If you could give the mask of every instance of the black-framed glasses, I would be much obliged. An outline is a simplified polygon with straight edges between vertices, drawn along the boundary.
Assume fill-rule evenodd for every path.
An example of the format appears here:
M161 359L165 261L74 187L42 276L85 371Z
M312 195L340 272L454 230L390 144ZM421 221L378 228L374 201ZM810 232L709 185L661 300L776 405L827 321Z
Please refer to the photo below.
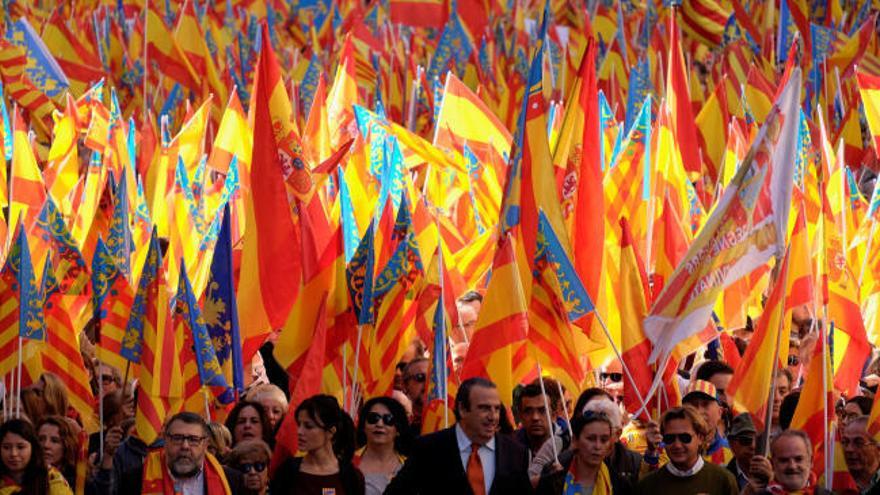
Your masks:
M394 417L391 413L382 414L372 411L367 413L365 418L367 424L372 425L376 425L380 420L387 426L394 426Z
M662 440L665 445L671 445L677 441L684 445L687 445L691 443L693 439L693 435L689 433L680 433L678 434L666 434L662 435Z
M248 463L240 464L239 468L242 473L246 474L252 471L259 473L263 472L267 467L266 463L260 462L253 463Z
M166 437L169 443L176 445L183 445L184 442L187 442L191 445L198 445L207 438L203 436L189 435L185 435L173 434Z

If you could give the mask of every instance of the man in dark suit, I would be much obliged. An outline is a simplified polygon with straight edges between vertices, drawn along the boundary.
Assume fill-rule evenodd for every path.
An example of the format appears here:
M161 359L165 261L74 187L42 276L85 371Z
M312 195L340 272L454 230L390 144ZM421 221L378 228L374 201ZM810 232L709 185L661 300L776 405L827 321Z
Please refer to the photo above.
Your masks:
M528 455L525 449L507 436L497 434L501 407L501 403L495 383L482 378L470 378L461 384L455 400L455 414L457 423L452 427L420 438L401 470L385 491L385 495L414 495L453 494L476 495L531 494L533 489L527 477Z

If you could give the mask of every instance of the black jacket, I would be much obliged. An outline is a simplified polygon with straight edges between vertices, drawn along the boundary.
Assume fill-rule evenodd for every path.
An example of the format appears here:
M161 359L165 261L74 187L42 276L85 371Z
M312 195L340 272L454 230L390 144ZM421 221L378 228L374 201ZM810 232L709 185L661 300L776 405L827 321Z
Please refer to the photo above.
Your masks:
M275 495L282 495L288 492L292 487L296 486L296 478L300 470L303 459L302 457L289 458L280 465L275 472L275 476L270 482L269 492ZM350 462L346 463L340 461L340 475L345 491L345 495L363 495L365 492L365 483L363 474Z
M397 475L391 482L385 491L385 495L473 495L462 463L454 426L418 439L412 452ZM527 473L528 463L528 452L514 440L505 435L495 435L495 475L488 495L527 495L533 492Z

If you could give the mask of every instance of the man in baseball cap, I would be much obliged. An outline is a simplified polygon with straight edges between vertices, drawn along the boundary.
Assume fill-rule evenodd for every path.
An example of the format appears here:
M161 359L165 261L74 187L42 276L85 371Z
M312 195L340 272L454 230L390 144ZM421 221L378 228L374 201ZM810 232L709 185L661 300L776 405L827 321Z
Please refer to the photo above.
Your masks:
M733 454L726 439L719 430L718 426L722 419L723 410L717 398L717 392L715 386L710 382L703 380L694 380L688 388L682 400L683 404L692 406L701 413L709 429L707 437L708 444L705 450L704 459L718 465L725 465L733 459Z
M735 476L740 490L748 483L749 471L752 458L755 454L756 437L757 432L751 417L748 413L743 413L733 418L727 437L728 442L733 453L734 457L727 465L727 469L731 471Z

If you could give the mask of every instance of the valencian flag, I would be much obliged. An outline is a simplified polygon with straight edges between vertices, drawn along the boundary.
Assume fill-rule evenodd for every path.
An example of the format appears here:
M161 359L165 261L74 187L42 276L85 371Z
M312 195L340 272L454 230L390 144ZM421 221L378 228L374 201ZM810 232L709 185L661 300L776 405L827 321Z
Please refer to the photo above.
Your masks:
M780 253L784 246L793 179L797 132L801 79L800 69L795 69L750 151L686 255L656 300L644 324L645 333L654 345L651 360L668 355L678 343L702 330L708 321L715 302L725 288L767 262L771 257Z
M99 238L92 261L92 278L94 317L96 325L96 353L99 360L119 369L125 369L129 360L122 355L122 342L126 331L128 319L134 300L134 291L103 240Z
M177 295L175 299L176 311L175 316L182 324L184 332L178 332L176 339L184 341L179 351L184 361L183 369L184 373L185 400L200 399L198 392L202 386L207 387L215 397L228 397L232 394L219 364L211 337L207 329L185 269L181 269ZM193 386L195 381L191 375L190 366L192 359L188 359L186 355L194 355L197 370L198 386ZM186 410L193 410L190 406Z
M213 343L216 359L222 370L227 384L231 383L236 393L241 394L244 389L244 379L240 331L234 287L230 208L228 203L224 208L222 225L212 261L210 278L206 289L202 312L210 339ZM228 403L235 399L228 394L220 397L221 402Z

